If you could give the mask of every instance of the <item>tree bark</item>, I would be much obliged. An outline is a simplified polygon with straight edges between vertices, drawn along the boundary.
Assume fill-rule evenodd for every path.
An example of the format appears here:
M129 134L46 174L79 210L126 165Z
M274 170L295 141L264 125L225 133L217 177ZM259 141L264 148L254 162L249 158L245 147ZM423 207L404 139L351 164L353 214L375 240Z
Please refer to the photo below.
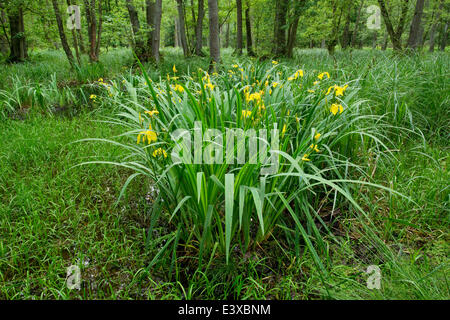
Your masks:
M227 48L229 47L230 35L230 23L227 23L226 33L226 37L225 46Z
M401 37L404 30L405 22L408 10L409 0L403 0L401 17L396 31L394 28L388 12L386 8L385 1L383 0L378 0L383 18L388 32L392 42L394 50L402 50Z
M448 34L448 23L447 21L443 27L442 33L442 37L441 41L440 48L441 51L445 51L446 46L447 42Z
M152 56L153 54L152 50L153 44L152 46L154 33L155 25L155 18L154 20L155 8L156 4L154 1L150 0L146 0L145 7L147 26L149 30L149 31L147 35L147 49Z
M0 10L0 20L2 27L3 32L8 46L9 48L11 45L11 43L8 34L6 30L6 25L7 21L5 12L2 10ZM8 50L7 48L6 50Z
M407 47L408 47L415 50L419 44L419 40L421 24L424 6L424 0L417 0L413 19L411 24L408 42L407 43Z
M354 47L356 46L356 43L358 32L360 21L362 8L363 8L365 0L361 0L361 4L359 7L356 20L351 42L351 46Z
M286 56L286 32L285 27L287 24L286 17L288 9L289 1L287 0L276 0L275 18L274 35L274 47L273 52L276 57Z
M293 58L293 51L295 44L297 36L297 33L299 22L301 11L302 6L305 4L305 0L301 0L295 4L294 13L294 19L289 28L288 34L287 47L287 57Z
M209 14L209 25L210 33L209 37L210 53L212 63L209 69L214 70L220 62L220 50L219 29L218 0L208 0Z
M23 15L23 11L21 7L16 9L11 9L8 13L8 18L10 26L10 44L11 42L10 50L10 54L7 60L9 62L15 63L18 62L22 62L28 57L26 43L24 24Z
M346 15L346 20L343 33L342 40L342 48L345 49L350 45L350 24L351 10L348 10L347 17Z
M431 28L430 33L430 46L429 50L430 52L434 52L435 42L435 36L438 25L440 18L441 13L443 9L444 1L445 0L441 0L438 8L436 13L436 17Z
M160 45L161 21L162 17L162 0L156 0L154 10L153 17L154 29L152 33L152 50L153 58L157 64L160 62L160 51L159 53Z
M184 56L187 57L189 54L187 43L186 32L185 24L184 11L184 7L183 0L177 0L178 19L178 23L180 36L180 40L183 51Z
M381 50L384 51L387 49L388 42L389 38L389 36L387 32L385 32L383 40L383 42Z
M339 0L335 0L334 2L333 0L333 26L331 34L326 44L327 44L327 48L328 52L330 55L334 55L336 44L337 46L338 40L338 32L340 27L342 15L345 7L341 7L339 11L340 11L338 16L337 12L339 8L338 1Z
M98 60L98 56L96 55L97 39L97 20L95 10L95 0L84 0L85 7L87 20L88 29L89 43L89 57L91 62L97 62Z
M237 12L237 33L236 37L237 41L236 46L236 52L239 56L240 55L242 54L243 44L243 34L242 5L242 0L236 0Z
M99 17L98 20L97 33L97 37L95 49L95 56L97 57L97 61L100 54L100 47L101 41L102 27L103 17L102 0L98 0L98 13Z
M198 0L198 15L196 23L196 31L195 29L196 39L195 54L199 56L203 56L206 54L204 54L202 49L203 45L203 22L205 14L204 5L204 0Z
M73 40L73 44L75 51L78 64L79 65L81 65L81 59L79 47L78 42L76 29L75 28L71 30ZM67 5L69 6L71 5L71 1L69 0L67 0Z
M59 34L62 46L72 68L75 64L75 60L71 50L67 41L67 40L63 26L61 15L58 4L57 0L52 0L52 3L56 19Z
M147 49L140 33L140 24L137 10L134 6L132 0L126 0L126 4L130 19L132 27L133 37L133 46L134 52L139 60L142 62L148 61Z
M253 50L252 31L251 27L250 10L250 4L251 3L247 2L247 7L245 11L246 31L247 52L247 54L250 56L255 56L255 54Z

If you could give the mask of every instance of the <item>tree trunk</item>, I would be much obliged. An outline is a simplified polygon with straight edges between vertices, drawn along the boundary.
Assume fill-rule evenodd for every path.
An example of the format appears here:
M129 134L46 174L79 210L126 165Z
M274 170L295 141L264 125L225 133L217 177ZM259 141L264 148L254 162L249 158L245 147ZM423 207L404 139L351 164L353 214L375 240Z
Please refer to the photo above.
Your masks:
M86 53L86 51L83 38L81 30L77 30L78 41L80 53L82 54Z
M341 22L342 15L345 7L341 7L339 11L340 11L338 16L337 14L338 6L338 0L334 0L336 1L333 1L333 25L332 32L327 43L327 48L328 52L330 55L334 55L336 44L337 46L338 40L338 35Z
M442 36L440 48L441 51L445 51L446 46L447 42L448 34L448 22L446 22L443 28L442 32Z
M153 56L153 44L152 46L153 41L155 25L155 16L154 18L156 4L154 1L150 0L146 0L145 6L146 16L147 26L149 30L148 34L147 35L147 49L149 54Z
M387 48L389 37L388 38L388 34L389 33L385 32L383 40L382 49L381 47L382 51L385 51Z
M361 4L359 7L354 29L351 42L351 46L354 47L356 46L356 42L358 33L359 23L360 25L361 12L364 5L365 0L361 0Z
M186 33L185 24L184 11L184 7L183 0L177 0L178 19L178 23L180 36L180 40L183 51L184 56L187 57L189 54L189 50L188 52Z
M156 0L154 10L153 16L154 22L154 30L152 33L152 50L153 58L157 64L160 62L160 54L159 50L160 46L161 21L162 17L162 0Z
M275 18L274 37L274 47L273 52L276 57L286 56L286 32L285 27L287 24L287 20L286 22L289 0L276 0Z
M96 56L96 52L97 32L97 21L95 9L95 0L91 0L90 5L90 16L91 18L89 31L91 35L91 39L89 56L91 61L93 62L97 62L98 61L98 57Z
M209 34L210 54L212 62L210 68L211 70L215 70L217 66L220 62L220 51L219 28L218 4L218 0L208 0L209 14L209 22L210 36Z
M195 29L196 39L195 54L199 56L203 56L205 55L202 50L203 44L203 21L205 13L204 6L204 0L198 0L198 15L196 25L196 31Z
M250 56L255 56L255 54L253 50L252 31L251 27L250 10L250 4L251 3L247 2L247 7L245 11L246 31L247 52L247 54Z
M349 9L347 14L346 19L345 25L342 38L342 48L345 49L350 45L350 25L351 9ZM355 28L356 30L356 27Z
M10 27L10 42L11 44L10 49L10 53L9 57L7 61L15 63L18 62L22 62L28 57L26 43L25 32L24 27L23 12L22 8L17 8L19 9L8 11L8 16Z
M227 48L229 47L230 35L230 24L228 21L226 31L226 36L225 47Z
M134 52L139 60L142 62L148 61L147 49L140 33L140 24L139 20L138 13L135 8L132 0L126 0L127 9L129 14L130 20L132 26L133 38L134 38L133 42L133 46Z
M383 0L378 0L383 18L388 32L392 42L394 50L402 50L401 37L403 33L409 4L409 0L403 0L401 17L396 31L395 31L388 12L386 8L385 1Z
M306 1L303 0L299 1L295 4L294 13L294 19L289 28L288 34L287 47L287 56L291 58L293 57L293 50L296 42L298 26L301 12L301 9L305 3L305 2Z
M174 20L174 47L180 47L180 38L179 25L179 21L177 17L175 17Z
M372 48L372 49L376 49L377 45L378 34L376 31L373 33Z
M99 15L97 31L97 37L95 49L95 56L97 57L97 61L100 54L101 35L102 31L103 14L102 7L102 2L103 1L99 0L98 5L98 15Z
M243 31L242 12L242 0L236 0L237 10L237 33L236 37L237 39L236 48L236 52L239 56L240 55L242 54L243 44Z
M5 12L2 10L0 10L0 22L2 26L2 28L4 35L5 38L8 46L9 48L11 45L11 43L8 34L6 30L6 25L7 21ZM8 50L8 48L5 49Z
M413 19L411 24L409 38L406 46L412 49L416 49L419 44L419 40L421 24L424 6L424 0L417 0Z
M89 57L91 62L97 62L98 60L98 56L96 55L97 29L97 25L95 9L95 0L91 0L89 3L89 0L84 0L85 7L87 20L88 29L89 43Z
M292 58L293 56L293 50L294 48L297 35L298 26L300 17L299 16L295 16L297 17L294 17L294 20L290 26L288 33L287 50L287 57Z
M76 29L74 27L71 31L73 40L73 45L76 53L76 57L77 59L78 65L81 65L81 59L79 47L78 42ZM67 0L67 5L69 6L71 5L71 1L69 0Z
M57 0L52 0L52 3L56 19L59 34L62 46L72 68L75 64L75 62L74 57L67 41L62 21L61 15L58 4Z
M437 10L436 17L431 28L430 33L430 46L429 50L430 52L434 52L435 42L435 36L438 25L440 18L441 13L443 9L444 1L445 0L441 0L440 3L440 4Z

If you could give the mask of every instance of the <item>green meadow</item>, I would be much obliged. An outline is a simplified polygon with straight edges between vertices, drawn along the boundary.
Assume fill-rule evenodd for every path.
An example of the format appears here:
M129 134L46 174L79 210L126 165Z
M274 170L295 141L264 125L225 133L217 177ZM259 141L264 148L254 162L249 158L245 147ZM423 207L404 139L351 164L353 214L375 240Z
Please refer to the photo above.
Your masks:
M98 63L71 69L62 52L39 50L32 53L29 61L0 68L0 299L449 299L449 149L450 61L448 52L404 53L366 49L336 52L332 57L323 49L295 50L294 59L264 59L236 57L230 48L222 51L222 64L216 72L208 73L209 58L194 57L184 58L181 49L162 49L163 60L157 69L151 64L135 63L131 49L114 49L102 54ZM175 144L169 133L177 129L193 130L195 121L224 133L228 128L252 129L279 127L278 171L263 178L258 174L263 164L173 164L169 158ZM80 290L67 288L67 267L77 265L82 273ZM379 266L381 288L368 289L368 266Z

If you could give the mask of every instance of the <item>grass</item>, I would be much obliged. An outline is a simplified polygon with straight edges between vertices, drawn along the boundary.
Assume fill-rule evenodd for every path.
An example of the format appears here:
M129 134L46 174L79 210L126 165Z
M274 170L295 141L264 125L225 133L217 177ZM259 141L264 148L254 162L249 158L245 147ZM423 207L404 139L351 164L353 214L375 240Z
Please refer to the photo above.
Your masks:
M128 100L132 87L145 88L142 77L136 68L130 69L132 60L129 52L118 50L102 55L102 67L89 65L74 85L70 83L74 76L59 53L41 52L24 66L18 65L3 69L4 84L2 93L14 93L14 84L27 89L38 84L45 89L43 108L33 108L19 117L23 100L18 99L12 110L5 111L0 124L0 232L3 236L0 241L0 298L13 299L121 298L126 299L225 299L316 299L321 298L344 299L448 299L448 226L449 220L448 119L449 80L445 76L448 72L448 53L393 57L390 53L369 51L339 52L335 61L319 50L298 51L296 61L282 61L280 67L296 71L299 67L308 72L328 71L343 84L349 82L360 89L355 98L390 125L383 134L383 141L389 144L393 157L388 158L369 149L357 149L353 159L365 174L352 173L351 179L363 179L395 190L411 198L414 203L387 191L360 186L349 189L354 199L361 204L374 226L371 231L388 246L384 249L371 242L364 227L364 218L357 218L351 205L333 207L334 192L327 191L314 198L310 203L334 235L317 226L324 244L314 246L321 261L328 261L326 278L317 270L315 257L298 235L269 234L265 241L242 253L231 250L232 263L226 263L225 246L212 244L200 267L195 261L197 250L180 242L175 261L173 255L159 256L160 263L148 269L175 229L163 216L152 222L151 211L157 198L149 178L131 181L122 200L116 205L121 189L133 171L126 168L97 165L75 166L81 163L106 159L119 162L126 154L120 147L106 143L74 142L86 138L115 138L121 143L128 143L122 129L110 123L97 121L118 111L107 91L96 81L101 78L120 87L123 77L134 85L120 93L123 105ZM163 79L175 64L180 75L207 67L207 61L195 57L185 62L178 51L166 50L161 75ZM63 99L61 104L68 105L66 113L55 112L47 105L60 103L61 90L52 91L55 82L70 92L83 92L87 99L74 98L72 104ZM81 291L69 290L65 284L66 268L74 263L81 266L83 282ZM366 289L366 267L377 263L382 269L382 290ZM250 62L237 60L226 52L223 62L230 66L235 62L245 66ZM158 71L148 66L148 74L153 81L159 81ZM156 225L150 242L147 234L150 223ZM99 95L96 102L87 97L92 93ZM146 92L137 90L138 102ZM57 75L54 81L50 79L54 71Z

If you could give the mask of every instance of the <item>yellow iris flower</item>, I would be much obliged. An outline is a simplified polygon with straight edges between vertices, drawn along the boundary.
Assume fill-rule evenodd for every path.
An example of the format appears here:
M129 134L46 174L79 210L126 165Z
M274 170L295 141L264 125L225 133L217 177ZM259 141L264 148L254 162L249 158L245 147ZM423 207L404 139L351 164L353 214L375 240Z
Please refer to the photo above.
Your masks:
M308 158L308 154L304 154L303 158L302 156L302 161L306 161L304 162L312 161Z
M157 115L160 113L156 110L151 110L153 111L145 111L144 113L148 114L150 117L154 117L152 116Z
M340 115L343 111L344 110L342 105L334 104L333 103L330 109L330 112L334 115L336 115L339 111Z
M154 141L156 142L157 140L157 135L152 129L151 125L149 125L149 129L145 131L143 131L139 133L137 139L137 143L139 144L141 140L141 135L142 137L142 141L144 144L147 139L147 143L150 144Z
M322 80L323 80L324 76L326 75L328 79L330 78L330 74L327 72L322 72L324 73L320 73L318 76L319 79Z
M248 118L252 113L252 111L250 110L242 110L242 117L244 118Z
M153 155L153 157L164 156L164 158L167 158L167 154L165 150L161 148L159 148L155 150L152 155Z

